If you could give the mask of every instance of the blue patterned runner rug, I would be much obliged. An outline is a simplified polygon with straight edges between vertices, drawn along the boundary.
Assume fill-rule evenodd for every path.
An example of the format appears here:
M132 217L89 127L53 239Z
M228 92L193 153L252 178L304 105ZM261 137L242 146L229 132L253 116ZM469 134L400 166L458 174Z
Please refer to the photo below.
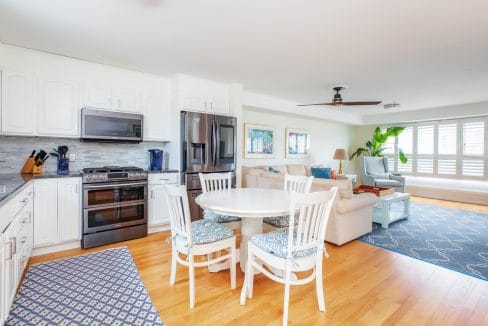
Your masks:
M466 274L484 280L488 280L488 214L477 212L418 203L411 203L410 217L406 220L401 220L390 225L388 229L384 229L378 224L374 223L373 232L360 238L359 240L408 256ZM398 211L402 207L394 207Z
M131 255L126 246L99 252L40 264L32 266L28 271L22 285L14 300L6 325L163 325L143 284Z

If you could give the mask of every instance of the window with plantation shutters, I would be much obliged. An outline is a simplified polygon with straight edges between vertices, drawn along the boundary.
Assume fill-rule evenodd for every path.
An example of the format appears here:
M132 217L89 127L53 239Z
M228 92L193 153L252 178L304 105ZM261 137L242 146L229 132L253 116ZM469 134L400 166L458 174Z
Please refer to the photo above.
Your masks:
M416 163L417 173L426 174L433 174L434 170L434 135L435 125L421 125L417 127L417 158Z
M485 125L484 121L470 121L462 124L462 136L462 176L480 177L484 176L485 172L485 138Z
M390 150L384 152L389 161L390 169L402 173L423 176L429 176L451 178L479 179L488 180L488 139L487 135L488 117L453 120L448 120L418 123L405 126L403 133L388 142L388 148L392 143L395 150L392 154ZM398 155L398 148L402 148L408 159L408 164L402 164L399 160Z
M456 156L457 150L457 123L439 123L438 128L438 142L437 165L437 174L440 175L451 176L456 175L457 171L457 160Z
M408 160L406 164L399 162L398 155L395 157L397 169L398 172L407 173L412 173L413 171L412 157L413 151L413 133L414 129L410 126L404 128L404 130L397 138L398 148L403 150Z

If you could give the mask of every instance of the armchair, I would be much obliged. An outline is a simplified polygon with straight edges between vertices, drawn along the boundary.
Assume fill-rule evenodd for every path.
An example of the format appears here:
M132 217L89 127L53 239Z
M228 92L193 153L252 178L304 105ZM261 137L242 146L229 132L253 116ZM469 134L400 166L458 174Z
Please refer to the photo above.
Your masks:
M404 192L405 178L399 174L393 174L389 172L388 162L387 158L381 157L370 157L364 156L361 162L361 174L362 184L374 186L388 187L395 188L395 192Z

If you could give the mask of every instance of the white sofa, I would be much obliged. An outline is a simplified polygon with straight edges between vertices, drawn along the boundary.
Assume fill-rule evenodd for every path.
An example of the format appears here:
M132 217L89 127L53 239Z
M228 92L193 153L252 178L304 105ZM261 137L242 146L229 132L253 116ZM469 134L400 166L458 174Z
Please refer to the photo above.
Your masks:
M373 194L366 193L360 194L353 194L352 184L350 180L346 179L323 179L315 178L312 187L312 191L316 191L327 190L334 186L338 186L338 194L327 228L326 241L338 245L342 245L372 231L372 215L373 207L377 201L377 197ZM279 189L283 188L284 178L284 174L311 176L311 170L308 166L297 164L270 166L279 173L268 171L269 166L264 166L242 167L242 187L255 188L272 188Z

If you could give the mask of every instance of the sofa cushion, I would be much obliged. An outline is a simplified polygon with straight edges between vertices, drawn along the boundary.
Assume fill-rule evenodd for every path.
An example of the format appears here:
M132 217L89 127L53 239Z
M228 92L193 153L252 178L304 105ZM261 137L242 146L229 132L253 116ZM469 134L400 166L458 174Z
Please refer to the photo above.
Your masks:
M353 191L352 182L348 179L314 179L312 186L312 190L310 191L315 191L328 190L334 186L338 187L338 192L341 198L353 198Z
M305 165L299 164L290 164L286 166L287 168L287 173L291 175L302 176L308 176L307 173L307 171Z
M312 176L316 177L314 178L327 179L331 179L331 170L330 168L326 168L312 167L311 170Z
M253 167L243 167L243 174L254 175L260 175L268 170L266 168L265 166L255 166Z
M389 187L402 186L402 184L400 181L391 179L375 179L375 185L378 186L384 186Z
M345 213L363 208L374 205L378 201L378 197L371 193L363 193L361 194L356 194L351 198L345 198L341 200L336 202L336 208L337 212L342 214Z

